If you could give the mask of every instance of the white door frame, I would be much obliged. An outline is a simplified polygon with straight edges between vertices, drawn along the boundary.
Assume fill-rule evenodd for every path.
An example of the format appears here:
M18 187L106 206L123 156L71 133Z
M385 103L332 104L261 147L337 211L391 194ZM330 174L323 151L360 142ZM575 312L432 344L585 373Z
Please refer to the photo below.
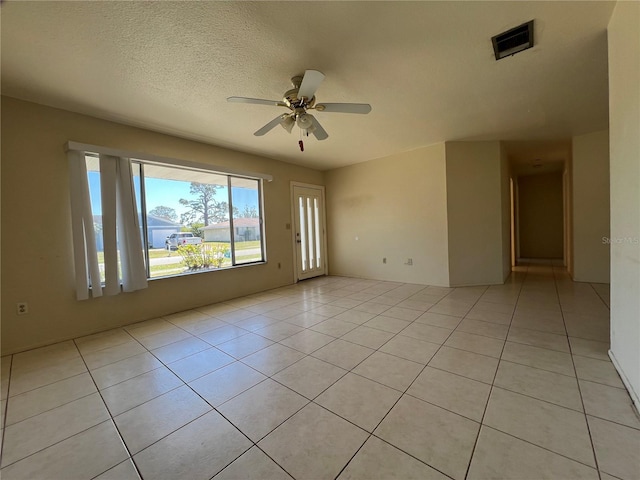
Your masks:
M328 273L327 240L326 237L326 210L325 187L321 185L317 185L299 182L291 181L290 188L291 216L291 239L293 247L293 258L294 262L293 275L294 284L299 281L298 262L298 245L296 235L296 217L298 210L298 206L295 197L294 191L296 187L315 189L321 191L321 219L320 217L322 231L321 242L321 248L324 255L323 266L322 271L316 276L327 275Z

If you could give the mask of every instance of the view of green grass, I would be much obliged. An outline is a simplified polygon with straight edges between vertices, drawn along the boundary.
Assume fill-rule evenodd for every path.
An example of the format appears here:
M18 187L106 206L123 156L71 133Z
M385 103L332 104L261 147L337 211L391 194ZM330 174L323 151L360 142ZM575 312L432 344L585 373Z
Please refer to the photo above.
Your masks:
M177 259L181 258L180 254L175 250L169 251L164 248L149 249L149 259L155 259L171 257L176 259L176 263L152 265L150 271L150 277L153 278L180 274L186 271L186 267ZM251 253L247 255L237 254L243 250L256 249L260 249L260 241L248 241L246 242L238 242L236 245L236 262L242 264L260 260L261 256L260 253ZM220 245L229 248L230 246L228 242L203 242L208 245ZM226 268L231 267L231 258L225 258L221 268ZM104 252L98 252L98 264L104 264Z

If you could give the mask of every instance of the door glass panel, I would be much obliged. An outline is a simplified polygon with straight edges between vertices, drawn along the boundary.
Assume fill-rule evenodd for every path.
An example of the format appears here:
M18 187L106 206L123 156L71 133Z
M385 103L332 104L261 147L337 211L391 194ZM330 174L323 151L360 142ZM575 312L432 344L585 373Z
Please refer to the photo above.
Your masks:
M314 251L313 253L314 248L313 221L313 214L311 206L311 199L307 196L307 211L308 227L309 261L309 268L312 269L314 268Z
M321 233L320 235L319 216L320 218L319 210L318 199L314 197L314 208L315 230L316 257L316 265L318 268L321 264L321 254L320 241Z
M307 269L307 252L306 237L305 214L305 210L303 201L303 197L299 197L299 207L300 227L299 238L301 250L302 270L304 273Z

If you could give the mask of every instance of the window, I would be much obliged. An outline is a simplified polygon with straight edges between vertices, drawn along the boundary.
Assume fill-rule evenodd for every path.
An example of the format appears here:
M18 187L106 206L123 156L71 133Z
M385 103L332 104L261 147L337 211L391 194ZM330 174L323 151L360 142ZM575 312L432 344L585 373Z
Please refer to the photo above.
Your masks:
M223 173L132 159L131 172L143 253L148 279L197 272L208 271L265 261L263 234L261 180ZM95 240L101 281L104 282L104 240L101 198L100 165L97 155L86 153L85 157L95 234Z

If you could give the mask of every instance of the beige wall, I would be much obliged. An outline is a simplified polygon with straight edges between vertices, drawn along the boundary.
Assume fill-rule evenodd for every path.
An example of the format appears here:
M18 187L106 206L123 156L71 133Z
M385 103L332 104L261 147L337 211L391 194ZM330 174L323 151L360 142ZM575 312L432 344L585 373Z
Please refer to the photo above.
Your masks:
M610 233L609 170L609 130L602 131L574 137L572 143L573 159L572 166L573 226L573 280L582 282L609 283L610 277L610 247L602 238L608 238Z
M608 27L609 65L610 172L611 238L617 241L611 245L611 356L634 400L636 406L640 411L640 238L640 155L640 80L640 2L620 2L616 5Z
M285 225L290 222L290 180L322 185L324 175L320 172L253 155L246 154L8 98L2 98L2 228L4 235L2 245L2 353L5 354L150 318L291 283L293 279L293 258L291 236ZM268 264L150 281L147 290L79 302L75 300L71 241L67 160L63 147L68 140L271 174L275 180L264 185L266 235ZM16 302L29 302L29 315L16 316Z
M511 222L512 218L511 209L511 196L510 187L511 175L510 166L507 154L502 143L500 147L501 186L502 244L502 268L503 280L507 278L511 272L512 265L511 238Z
M450 285L482 285L503 283L506 269L503 264L508 258L503 249L509 247L502 229L507 228L507 222L503 220L504 207L503 186L506 179L500 142L446 142L447 217L448 223L449 271Z
M564 262L568 272L573 279L574 272L573 269L573 193L572 170L572 155L570 155L565 162L563 173L563 187L564 191L563 195L564 203Z
M447 217L444 143L326 172L329 267L330 274L448 286ZM404 265L412 257L413 266Z
M520 258L563 258L564 247L563 240L564 221L563 216L563 187L562 172L555 172L546 174L518 176L518 206Z

